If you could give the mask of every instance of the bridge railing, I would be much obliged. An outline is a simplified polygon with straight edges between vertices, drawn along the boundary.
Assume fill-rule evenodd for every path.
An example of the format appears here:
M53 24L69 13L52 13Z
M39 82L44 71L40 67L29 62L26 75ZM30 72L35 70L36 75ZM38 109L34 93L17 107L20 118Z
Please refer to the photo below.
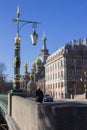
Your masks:
M7 114L8 110L8 95L6 94L0 94L0 109L2 113L3 117L4 116Z

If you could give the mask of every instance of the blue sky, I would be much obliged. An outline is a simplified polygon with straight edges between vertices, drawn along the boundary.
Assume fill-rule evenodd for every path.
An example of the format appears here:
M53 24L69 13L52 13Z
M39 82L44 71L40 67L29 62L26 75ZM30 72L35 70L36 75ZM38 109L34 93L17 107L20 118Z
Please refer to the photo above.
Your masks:
M16 33L16 24L12 22L12 18L16 18L16 11L18 4L20 7L20 19L28 20L37 21L41 22L41 24L37 26L37 33L39 34L39 38L36 46L31 45L30 35L32 32L32 25L30 24L26 25L20 32L21 40L21 53L20 51L21 59L21 64L20 73L23 74L24 70L24 64L26 60L29 65L29 69L27 70L30 70L31 64L34 59L38 54L42 46L42 38L44 30L46 32L47 42L47 47L49 50L50 54L51 54L64 44L71 41L72 39L76 39L77 40L81 38L86 38L87 36L87 0L0 0L0 62L4 62L6 64L7 68L7 69L6 73L10 75L9 76L10 80L14 73L13 63L14 53L14 40Z

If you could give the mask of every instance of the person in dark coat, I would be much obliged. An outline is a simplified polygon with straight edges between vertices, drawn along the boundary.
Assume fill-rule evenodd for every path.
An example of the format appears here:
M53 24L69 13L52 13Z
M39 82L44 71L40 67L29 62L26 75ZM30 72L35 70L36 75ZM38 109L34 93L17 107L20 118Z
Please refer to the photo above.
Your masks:
M39 87L36 91L36 95L35 98L36 96L36 101L39 102L41 102L42 104L43 98L43 93L41 89Z

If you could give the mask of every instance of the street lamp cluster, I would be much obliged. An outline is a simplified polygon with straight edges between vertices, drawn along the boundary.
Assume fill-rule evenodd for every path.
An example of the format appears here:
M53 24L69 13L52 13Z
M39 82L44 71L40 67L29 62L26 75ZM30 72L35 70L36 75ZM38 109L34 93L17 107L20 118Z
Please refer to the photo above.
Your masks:
M17 16L14 20L13 18L13 23L14 21L17 25L17 29L16 36L14 40L15 45L14 46L14 81L13 90L19 90L20 88L20 62L21 64L20 55L20 34L19 36L20 30L25 26L23 25L29 24L33 24L33 32L30 36L32 41L33 46L34 44L35 46L38 38L38 34L36 32L36 25L41 23L37 22L31 21L28 21L19 19L20 17L20 7L18 7L17 10ZM20 23L22 23L21 25L20 27Z

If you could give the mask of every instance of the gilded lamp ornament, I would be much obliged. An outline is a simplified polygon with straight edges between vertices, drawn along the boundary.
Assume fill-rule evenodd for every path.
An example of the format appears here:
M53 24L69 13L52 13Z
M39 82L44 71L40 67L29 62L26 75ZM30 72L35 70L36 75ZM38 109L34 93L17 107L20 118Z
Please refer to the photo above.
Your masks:
M17 35L14 40L15 44L20 44L20 37Z

